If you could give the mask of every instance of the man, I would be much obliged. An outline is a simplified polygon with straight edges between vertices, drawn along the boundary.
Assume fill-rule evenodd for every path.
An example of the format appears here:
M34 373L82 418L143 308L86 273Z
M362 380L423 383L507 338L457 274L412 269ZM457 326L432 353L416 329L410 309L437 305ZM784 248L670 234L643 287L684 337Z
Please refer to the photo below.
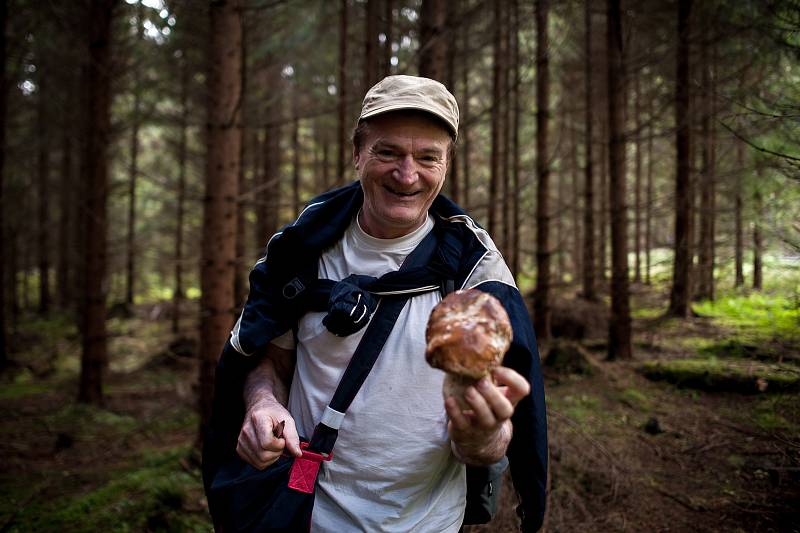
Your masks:
M317 482L312 519L312 531L459 531L464 518L466 496L465 465L490 465L510 453L512 473L523 503L520 510L525 531L538 529L542 519L546 470L546 434L543 393L531 325L511 275L489 236L453 204L440 195L458 130L458 108L454 97L437 81L411 76L390 76L367 92L353 139L353 156L359 181L313 201L294 223L269 241L267 254L251 274L251 295L219 366L217 397L242 394L244 415L235 445L238 455L257 469L265 469L285 453L300 457L300 436L309 437L318 423L337 416L338 433L333 460L322 465ZM502 367L465 393L471 411L462 412L454 398L441 399L443 373L428 366L424 357L426 321L442 294L436 285L424 287L404 305L372 370L344 416L327 406L365 330L336 332L325 318L333 312L291 312L282 310L267 286L277 278L288 303L314 276L343 284L354 274L378 278L397 269L426 238L438 244L428 269L449 280L455 289L474 287L498 295L511 316L515 339ZM292 278L291 264L313 264L312 277ZM213 425L222 426L223 408L216 406ZM204 465L207 483L213 476L214 458ZM216 438L212 455L226 451ZM237 364L246 370L226 371Z

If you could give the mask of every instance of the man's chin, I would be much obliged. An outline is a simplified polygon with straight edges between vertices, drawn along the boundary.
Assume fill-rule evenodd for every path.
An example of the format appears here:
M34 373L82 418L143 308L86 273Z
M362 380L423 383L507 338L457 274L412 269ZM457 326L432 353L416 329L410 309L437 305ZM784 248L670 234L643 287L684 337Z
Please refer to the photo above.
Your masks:
M409 233L419 227L424 220L419 214L419 210L414 210L394 210L384 213L380 221L383 230L394 232L400 231Z

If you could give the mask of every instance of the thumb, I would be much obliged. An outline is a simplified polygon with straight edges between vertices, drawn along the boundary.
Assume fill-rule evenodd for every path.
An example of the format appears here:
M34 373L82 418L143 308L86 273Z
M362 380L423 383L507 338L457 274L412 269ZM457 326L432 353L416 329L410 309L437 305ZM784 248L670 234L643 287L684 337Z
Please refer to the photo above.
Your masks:
M300 447L300 441L294 422L288 419L283 434L283 438L285 442L285 446L289 453L295 457L299 457L302 455L302 451Z

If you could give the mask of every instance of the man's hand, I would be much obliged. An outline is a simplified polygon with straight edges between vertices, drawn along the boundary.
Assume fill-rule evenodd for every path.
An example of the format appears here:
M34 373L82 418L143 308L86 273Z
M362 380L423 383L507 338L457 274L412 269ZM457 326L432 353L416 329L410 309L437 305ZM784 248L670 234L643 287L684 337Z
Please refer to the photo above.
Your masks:
M515 371L506 367L498 367L492 373L497 386L489 378L483 378L474 386L467 388L464 397L471 410L462 412L454 398L449 396L444 403L449 418L448 429L455 455L464 462L470 464L489 464L497 461L504 455L512 434L511 417L518 402L530 393L530 386L526 379Z
M301 451L295 422L286 408L288 397L287 383L290 382L295 363L295 355L293 351L280 348L272 343L265 348L265 353L259 364L246 378L243 395L246 407L246 413L237 443L237 452L242 459L258 469L263 469L276 461L285 449L294 456L301 456Z
M294 456L301 456L299 439L294 420L284 406L274 400L264 399L253 405L247 411L237 444L237 452L241 458L257 469L262 470L276 461L285 449Z

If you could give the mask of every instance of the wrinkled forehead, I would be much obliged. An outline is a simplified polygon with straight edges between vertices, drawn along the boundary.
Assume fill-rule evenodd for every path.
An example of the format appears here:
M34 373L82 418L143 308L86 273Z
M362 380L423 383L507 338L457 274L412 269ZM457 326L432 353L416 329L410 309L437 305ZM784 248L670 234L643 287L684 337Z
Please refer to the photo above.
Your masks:
M440 141L444 142L453 141L452 135L449 128L443 121L432 114L420 111L403 110L401 111L389 112L362 120L357 126L356 131L361 130L363 134L367 134L373 139L395 136L406 136L411 134L419 138L424 138L433 142Z

